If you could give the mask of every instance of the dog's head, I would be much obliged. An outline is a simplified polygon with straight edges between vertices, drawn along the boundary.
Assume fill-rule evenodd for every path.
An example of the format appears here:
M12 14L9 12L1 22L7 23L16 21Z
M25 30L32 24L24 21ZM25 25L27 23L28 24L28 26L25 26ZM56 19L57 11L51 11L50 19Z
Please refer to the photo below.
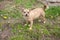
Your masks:
M23 16L28 16L29 12L29 9L23 9L22 12L23 12Z

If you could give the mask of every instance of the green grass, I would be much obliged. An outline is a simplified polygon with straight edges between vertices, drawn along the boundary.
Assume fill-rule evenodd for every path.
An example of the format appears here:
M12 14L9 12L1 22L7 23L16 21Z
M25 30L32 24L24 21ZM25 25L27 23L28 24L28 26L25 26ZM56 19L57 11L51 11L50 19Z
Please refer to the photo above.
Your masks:
M55 17L60 16L60 6L52 6L54 7L50 7L46 12L46 16L47 18L51 18L52 15L54 19L55 18L57 18Z
M52 24L54 25L50 24L50 21L49 23L44 24L38 23L36 23L33 25L33 29L31 30L29 30L29 26L27 25L28 26L24 26L20 24L13 24L11 25L12 29L11 32L14 34L11 38L10 36L10 40L40 40L44 38L46 38L46 40L51 40L50 36L53 37L51 36L60 38L60 25L56 24ZM16 18L14 19L18 18L18 19L22 18L22 14L19 9L18 11L17 8L11 8L11 6L9 7L5 8L7 9L1 10L0 11L0 19L4 19L4 17L7 17L6 21L9 17L12 18ZM59 15L60 17L60 7L58 5L57 7L53 6L55 7L50 7L49 9L45 11L46 13L46 19L49 19L56 20L55 17L56 19ZM15 0L15 4L18 5L18 4L22 5L26 8L32 8L33 4L37 3L36 0L26 0L28 1L22 0ZM0 22L0 24L0 29L2 26ZM1 17L1 15L2 15L2 16ZM43 36L44 36L44 37L43 38Z
M17 4L20 4L24 6L26 8L31 8L33 5L34 4L36 3L36 0L25 0L27 1L23 0L15 0L16 5Z
M29 27L28 26L25 26L23 27L22 25L19 24L16 25L16 27L13 25L13 28L12 31L15 35L10 38L10 40L41 40L43 37L42 37L44 35L47 36L46 39L48 39L49 40L49 36L53 36L54 37L54 36L60 38L60 32L59 33L60 29L59 26L52 26L52 25L48 24L48 27L47 24L42 25L42 24L37 23L33 25L33 29L32 30L29 30ZM53 36L53 35L55 35ZM48 37L48 38L47 38Z
M10 18L8 17L15 18L21 18L22 17L21 13L20 9L19 11L16 7L10 8L14 5L12 5L9 4L5 6L7 7L3 10L0 10L0 16L2 15L7 17ZM60 16L60 6L52 6L54 7L50 7L47 11L46 9L46 18L53 19L57 17L58 16ZM17 6L18 4L24 6L26 8L32 8L34 4L40 4L36 6L40 6L41 4L36 2L36 0L26 0L28 1L22 0L16 0L14 1ZM0 17L0 18L1 18L2 17Z
M11 18L21 18L22 17L22 13L19 10L16 10L16 8L13 8L12 10L0 10L0 16L2 15L2 16L5 16L8 17L8 18L11 17ZM57 7L50 7L48 10L46 10L46 18L53 19L57 17L60 16L60 7L58 6ZM1 18L1 17L0 18Z

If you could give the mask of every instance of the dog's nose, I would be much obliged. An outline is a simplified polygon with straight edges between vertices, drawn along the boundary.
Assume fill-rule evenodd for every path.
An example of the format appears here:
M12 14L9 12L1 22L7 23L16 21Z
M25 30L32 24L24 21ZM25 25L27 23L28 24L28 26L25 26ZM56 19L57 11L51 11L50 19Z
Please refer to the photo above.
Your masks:
M29 16L27 14L24 16Z

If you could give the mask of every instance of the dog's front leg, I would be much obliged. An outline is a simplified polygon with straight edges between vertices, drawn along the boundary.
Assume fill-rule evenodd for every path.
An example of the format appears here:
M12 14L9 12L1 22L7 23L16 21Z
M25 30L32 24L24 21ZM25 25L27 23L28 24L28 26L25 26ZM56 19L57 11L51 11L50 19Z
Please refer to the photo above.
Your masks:
M33 20L31 20L30 23L30 28L29 28L31 31L33 24Z
M24 25L25 27L28 23L28 22L27 19Z

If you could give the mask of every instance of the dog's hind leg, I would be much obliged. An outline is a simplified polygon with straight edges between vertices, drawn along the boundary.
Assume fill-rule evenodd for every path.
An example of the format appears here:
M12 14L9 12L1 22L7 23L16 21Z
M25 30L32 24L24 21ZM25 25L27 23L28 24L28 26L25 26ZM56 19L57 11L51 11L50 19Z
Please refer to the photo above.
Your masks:
M43 19L43 23L46 23L46 21L45 17L41 18Z
M41 15L39 16L41 17L39 17L43 23L47 23L46 22L45 16Z
M42 16L41 18L43 23L47 23L46 22L45 16Z

